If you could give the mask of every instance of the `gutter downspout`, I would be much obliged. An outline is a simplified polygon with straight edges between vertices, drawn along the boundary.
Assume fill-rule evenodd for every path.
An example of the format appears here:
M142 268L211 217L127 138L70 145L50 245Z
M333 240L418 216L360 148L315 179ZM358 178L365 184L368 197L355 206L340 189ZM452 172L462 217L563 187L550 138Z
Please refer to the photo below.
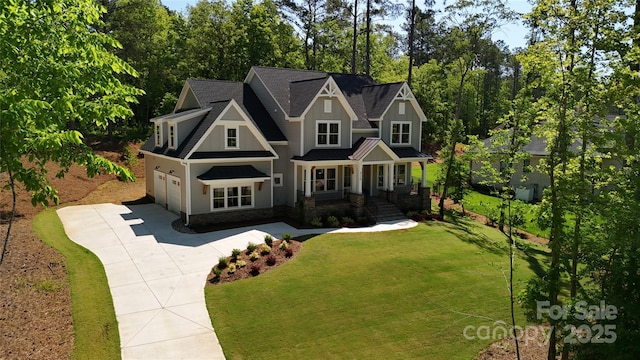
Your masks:
M186 162L181 162L181 163L185 168L185 174L186 180L185 178L186 188L185 190L186 194L186 207L185 211L186 217L185 226L188 226L191 213L191 186L190 167L190 163Z

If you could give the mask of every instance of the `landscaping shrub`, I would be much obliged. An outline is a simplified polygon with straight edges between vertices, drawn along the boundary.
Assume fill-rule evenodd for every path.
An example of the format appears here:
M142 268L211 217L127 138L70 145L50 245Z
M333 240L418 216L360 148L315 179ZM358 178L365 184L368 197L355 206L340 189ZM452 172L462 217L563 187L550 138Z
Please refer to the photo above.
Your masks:
M247 253L252 253L257 249L257 245L255 243L251 242L249 242L247 246Z
M270 253L271 252L271 248L267 244L263 244L261 247L260 252L261 255L266 255Z
M212 271L215 277L218 278L219 278L222 272L222 270L216 267L215 267L211 269L213 270Z
M334 228L339 226L340 224L340 223L337 217L333 216L329 216L327 219L326 223L328 227L332 227Z
M121 158L125 163L127 167L134 167L138 165L139 164L139 160L136 153L135 153L133 149L130 145L123 146Z
M272 266L276 264L276 257L274 255L270 254L266 259L266 264L270 266Z
M267 234L264 238L265 244L269 247L271 247L273 243L273 238L272 236Z
M355 220L354 222L353 218L346 216L348 217L343 217L341 218L341 222L343 227L350 227L354 225L355 224Z
M257 264L252 264L250 268L250 273L254 276L258 275L260 272L261 267L260 264L259 264L255 263Z
M287 241L285 240L284 240L280 243L279 247L280 249L285 250L290 246L287 245L289 245Z
M249 259L252 261L256 261L260 256L257 251L253 251L249 256Z
M293 249L291 248L286 248L285 251L285 256L288 257L294 256L293 255Z
M238 260L236 263L236 267L238 268L242 268L242 267L246 266L246 261L242 260Z
M233 249L232 252L232 257L234 261L238 261L237 260L241 253L241 250L239 249Z
M323 226L322 219L321 217L315 217L311 220L310 224L315 227L317 227L319 228Z
M288 242L289 241L292 239L292 235L288 233L286 233L282 235L282 238L283 240Z
M227 257L220 257L218 263L218 268L220 269L224 269L226 268L228 264L228 260Z
M230 264L229 265L228 270L228 274L232 274L235 273L236 269L236 264L232 263Z

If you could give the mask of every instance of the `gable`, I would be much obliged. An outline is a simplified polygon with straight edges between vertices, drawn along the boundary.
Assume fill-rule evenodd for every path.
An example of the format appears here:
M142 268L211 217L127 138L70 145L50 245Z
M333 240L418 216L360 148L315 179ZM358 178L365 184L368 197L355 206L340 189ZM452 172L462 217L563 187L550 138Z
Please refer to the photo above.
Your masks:
M351 107L340 89L332 77L328 77L325 81L323 78L324 84L317 91L314 97L308 103L305 96L304 101L305 109L301 112L299 116L292 116L290 120L299 120L305 117L317 103L319 99L330 99L334 100L335 106L339 104L346 113L347 118L352 121L358 120L358 116ZM302 105L296 105L301 109ZM340 118L335 120L341 120ZM298 101L303 101L302 99Z
M174 109L174 113L190 109L201 108L201 104L198 101L195 95L187 81L185 83L179 97Z
M377 146L368 153L363 159L364 162L369 162L388 161L393 160L391 156L381 148Z
M276 153L256 126L247 115L235 101L231 100L225 108L219 112L207 130L200 139L187 157L190 158L196 153L229 152L232 158L234 152L243 151L267 151L272 153L277 157ZM234 141L227 141L231 139L235 141L235 146L229 144Z
M394 120L399 115L397 109L399 103L405 103L405 113L409 113L409 109L411 108L421 122L426 122L426 117L420 106L408 85L405 82L400 88L394 97L380 117L380 119L384 119L388 115L394 117ZM397 111L393 112L390 111L394 105L396 110Z

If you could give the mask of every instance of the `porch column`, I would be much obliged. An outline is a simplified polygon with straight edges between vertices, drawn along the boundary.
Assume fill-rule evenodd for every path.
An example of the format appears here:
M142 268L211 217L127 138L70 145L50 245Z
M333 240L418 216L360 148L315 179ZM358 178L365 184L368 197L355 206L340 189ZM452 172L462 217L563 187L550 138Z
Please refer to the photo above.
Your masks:
M389 166L388 164L385 164L381 165L383 169L383 190L388 190L389 185L389 181L388 176L389 172L388 170Z
M355 192L357 194L362 194L363 190L363 165L362 163L358 163L355 167L355 177L354 175L356 185Z
M389 163L391 164L387 164L389 170L388 173L389 174L388 179L388 189L390 192L394 191L395 173L395 167L393 163Z
M312 186L311 177L311 165L305 165L304 169L305 175L305 197L311 197L311 184Z
M426 170L427 162L426 160L421 162L422 171L421 174L422 175L421 182L421 187L426 187Z

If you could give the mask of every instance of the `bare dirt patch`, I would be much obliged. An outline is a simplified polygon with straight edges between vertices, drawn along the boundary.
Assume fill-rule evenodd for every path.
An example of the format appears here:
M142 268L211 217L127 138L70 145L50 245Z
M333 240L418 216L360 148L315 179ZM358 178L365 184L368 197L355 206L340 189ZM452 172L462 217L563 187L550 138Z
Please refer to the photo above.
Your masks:
M0 267L0 359L62 359L71 357L74 344L70 295L65 260L61 255L40 240L35 234L32 228L32 217L45 208L31 206L30 193L19 187L17 191L17 207L18 215L13 225L3 264ZM61 204L113 202L120 203L124 201L137 199L144 195L144 174L143 163L141 160L132 170L139 180L135 183L124 183L117 181L113 175L102 175L89 179L83 167L73 166L63 180L55 178L58 167L54 165L47 166L51 179L52 186L58 190ZM5 189L0 189L0 234L4 241L12 199L11 192ZM125 144L104 142L91 144L101 147L96 153L121 164L121 150ZM4 186L8 181L8 174L0 174L0 186ZM140 144L132 144L133 151L137 153Z
M548 344L546 337L548 327L541 325L527 326L519 337L519 351L521 360L547 360ZM512 360L517 358L516 353L516 348L514 339L510 337L495 342L478 354L476 360Z

